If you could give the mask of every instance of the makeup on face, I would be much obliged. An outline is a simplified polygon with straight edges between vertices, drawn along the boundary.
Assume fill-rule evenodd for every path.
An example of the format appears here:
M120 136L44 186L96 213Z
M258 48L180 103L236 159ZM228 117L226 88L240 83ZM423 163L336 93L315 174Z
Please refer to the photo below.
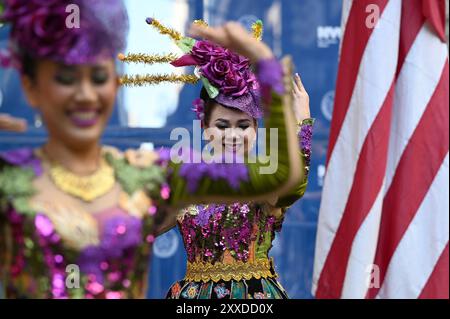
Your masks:
M81 95L66 110L66 114L73 125L79 128L88 128L94 126L99 122L103 109L98 99L92 96L97 88L107 83L110 77L110 71L104 66L100 64L87 67L79 67L63 65L59 66L55 74L54 79L57 84L68 87L73 87L77 90L88 90L91 92L74 93Z
M236 121L225 118L219 118L215 120L214 125L218 130L223 131L222 138L222 145L223 149L227 152L237 153L244 152L247 138L246 130L252 127L252 122L247 119L240 119Z
M71 65L63 64L50 60L40 60L36 67L36 77L29 89L28 93L33 106L39 110L50 136L67 144L80 145L86 145L99 142L113 109L118 87L118 82L115 67L114 59L104 59L92 64Z

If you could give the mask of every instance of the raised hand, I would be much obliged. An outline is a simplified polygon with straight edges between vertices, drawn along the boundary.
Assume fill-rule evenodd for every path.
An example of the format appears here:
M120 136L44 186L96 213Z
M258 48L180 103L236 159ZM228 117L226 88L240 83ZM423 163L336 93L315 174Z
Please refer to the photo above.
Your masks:
M192 24L189 32L191 36L206 39L218 44L248 58L253 62L257 62L261 60L273 58L273 54L270 48L264 43L254 38L253 35L246 31L244 27L240 24L235 22L229 22L224 25L219 27L208 27L196 24Z
M25 132L24 131L26 130L27 126L26 121L22 119L13 117L7 114L0 114L0 131Z
M297 121L300 122L305 119L310 118L310 114L309 95L304 87L300 77L298 73L294 77L293 94L294 104L293 102L294 111Z

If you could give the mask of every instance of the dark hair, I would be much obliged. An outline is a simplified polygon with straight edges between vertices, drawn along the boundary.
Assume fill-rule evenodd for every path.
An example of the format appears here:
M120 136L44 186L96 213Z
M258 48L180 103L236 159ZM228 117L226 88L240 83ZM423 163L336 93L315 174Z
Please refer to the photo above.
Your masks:
M204 87L202 87L202 89L200 93L200 97L205 103L205 108L204 113L203 124L206 126L210 125L209 124L212 112L218 104L215 100L211 98Z
M30 77L33 81L36 77L36 71L38 62L36 58L32 57L29 53L23 53L20 58L20 61L22 70L21 70L23 75Z
M220 105L226 108L230 108L219 103L214 99L211 98L204 87L202 87L202 89L200 93L200 98L205 102L205 106L203 122L204 126L209 126L209 124L211 117L212 111L218 106L216 105ZM256 127L257 121L257 119L253 118Z

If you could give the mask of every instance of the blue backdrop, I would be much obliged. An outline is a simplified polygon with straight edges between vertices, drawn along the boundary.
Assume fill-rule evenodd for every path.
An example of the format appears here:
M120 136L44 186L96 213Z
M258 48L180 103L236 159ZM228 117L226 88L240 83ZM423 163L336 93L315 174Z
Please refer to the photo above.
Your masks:
M263 20L265 27L264 40L269 43L278 56L288 54L292 56L310 96L312 116L316 118L313 142L313 153L309 185L305 196L289 210L282 231L277 237L272 252L280 279L291 298L312 298L310 294L316 230L324 171L328 135L333 103L340 37L340 28L341 0L210 0L185 0L188 11L188 22L194 19L205 18L213 26L228 20L237 20L248 26L258 18ZM7 113L27 118L30 128L26 134L0 133L0 150L19 147L40 145L45 139L45 132L39 125L39 119L31 108L27 107L20 88L18 76L15 71L0 69L0 113ZM170 284L184 276L186 259L181 238L177 230L172 230L156 240L151 265L149 298L163 298ZM172 128L178 126L191 127L195 115L185 112L176 112L167 118L167 125L163 128L130 128L120 124L119 110L125 109L118 99L118 104L104 137L104 142L121 148L138 147L144 142L152 141L155 146L170 146L169 133ZM180 92L178 110L188 108L192 100L198 95L199 87L185 86ZM0 46L5 47L8 33L7 27L0 27ZM175 2L175 0L159 0L166 2ZM158 11L155 7L155 12L145 13L151 15Z

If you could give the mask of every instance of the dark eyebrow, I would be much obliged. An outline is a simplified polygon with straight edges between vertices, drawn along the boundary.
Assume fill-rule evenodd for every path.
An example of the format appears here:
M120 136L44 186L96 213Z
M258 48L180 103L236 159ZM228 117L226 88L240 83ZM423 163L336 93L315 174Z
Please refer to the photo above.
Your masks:
M220 118L215 120L217 121L215 122L220 122L218 121L222 122L229 123L229 120L224 119Z
M237 123L248 123L252 122L248 119L242 119L237 121L239 122Z
M59 70L69 71L73 71L72 72L76 70L75 66L63 64L59 64L58 67Z
M92 68L92 69L97 70L106 70L107 68L105 65L101 64L95 64L97 65L93 65Z

